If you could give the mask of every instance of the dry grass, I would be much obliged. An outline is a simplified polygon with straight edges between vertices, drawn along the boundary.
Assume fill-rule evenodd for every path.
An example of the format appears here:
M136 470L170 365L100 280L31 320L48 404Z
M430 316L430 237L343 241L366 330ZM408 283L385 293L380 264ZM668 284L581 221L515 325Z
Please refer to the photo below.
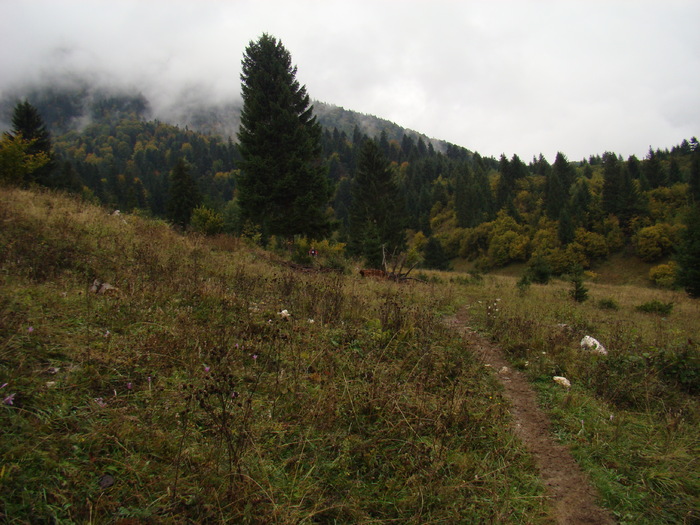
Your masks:
M494 381L464 347L457 336L442 325L439 313L450 309L453 297L445 286L364 281L355 276L299 273L271 262L271 255L243 242L178 235L165 225L135 216L109 216L104 210L54 194L2 189L0 196L3 252L0 256L0 382L4 396L14 393L13 404L4 404L0 413L3 428L0 513L7 524L32 521L108 523L147 522L311 523L457 522L468 515L479 521L541 521L546 514L540 485L530 459L508 430L509 416ZM95 277L111 283L120 291L110 296L90 293L89 287Z
M238 239L178 235L164 224L135 216L110 216L105 210L55 194L2 189L0 195L0 381L3 397L15 393L14 404L1 407L0 515L5 522L178 523L211 521L235 523L383 523L484 522L545 522L547 513L542 488L531 460L508 429L510 418L494 378L476 361L457 335L444 327L440 317L464 306L470 310L474 327L498 340L515 366L528 371L556 425L557 435L570 445L622 523L697 522L698 482L698 303L679 293L636 286L588 282L589 300L573 303L566 281L518 290L515 276L486 275L481 280L463 274L428 272L428 282L399 285L349 275L300 273L275 263L276 257ZM583 335L593 335L610 350L607 358L581 353L578 344ZM639 312L635 307L653 300L674 305L668 316ZM115 296L91 295L88 288L96 277L120 288ZM559 389L551 380L552 375L565 375L574 384L569 392Z

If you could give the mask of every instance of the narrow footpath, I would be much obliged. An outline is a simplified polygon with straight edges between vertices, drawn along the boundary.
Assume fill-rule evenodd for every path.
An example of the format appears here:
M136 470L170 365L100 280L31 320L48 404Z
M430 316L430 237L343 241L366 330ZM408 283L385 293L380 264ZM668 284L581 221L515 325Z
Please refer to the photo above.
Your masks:
M567 525L588 524L595 525L612 524L616 523L608 511L602 508L596 503L597 493L566 447L556 442L551 433L551 424L548 418L538 405L535 392L522 372L512 369L500 348L469 328L466 310L446 320L449 325L460 332L468 343L470 348L477 353L486 365L490 365L496 373L505 390L504 395L511 405L515 431L535 460L549 497L552 521L558 524Z

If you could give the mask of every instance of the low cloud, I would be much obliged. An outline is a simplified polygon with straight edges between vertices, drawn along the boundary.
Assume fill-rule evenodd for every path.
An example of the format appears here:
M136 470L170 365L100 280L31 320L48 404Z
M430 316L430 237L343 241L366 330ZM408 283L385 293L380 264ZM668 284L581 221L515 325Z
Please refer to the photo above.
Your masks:
M247 44L266 31L283 41L298 68L297 77L313 98L388 119L421 132L493 156L516 153L524 160L543 152L550 160L560 150L573 160L607 150L643 156L650 145L666 148L699 133L700 110L692 101L700 81L700 37L694 22L700 18L700 4L691 0L616 2L567 1L563 2L506 0L494 2L336 0L203 2L123 0L118 1L38 0L0 3L0 29L7 42L22 42L0 50L0 89L4 94L27 83L52 82L67 78L86 78L103 87L141 91L150 101L156 114L186 114L202 105L240 104L240 61Z

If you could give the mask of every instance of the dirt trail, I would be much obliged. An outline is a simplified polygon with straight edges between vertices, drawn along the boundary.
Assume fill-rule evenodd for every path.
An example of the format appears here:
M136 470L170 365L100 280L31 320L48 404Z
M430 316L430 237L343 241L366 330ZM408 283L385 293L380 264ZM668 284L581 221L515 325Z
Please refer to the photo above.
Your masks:
M501 349L472 330L468 327L466 312L462 312L446 320L448 324L461 332L465 338L486 364L492 366L505 390L505 396L511 404L516 432L534 458L546 487L552 509L552 521L558 524L614 524L615 521L609 513L596 504L596 492L583 472L573 458L567 448L557 443L552 436L550 421L538 406L535 393L522 372L513 370L505 358Z

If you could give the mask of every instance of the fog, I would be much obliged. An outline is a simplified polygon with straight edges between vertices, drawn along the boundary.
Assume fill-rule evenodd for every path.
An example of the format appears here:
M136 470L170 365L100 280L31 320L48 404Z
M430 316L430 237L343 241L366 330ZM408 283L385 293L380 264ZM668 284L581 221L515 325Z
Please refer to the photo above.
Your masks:
M149 100L154 116L180 118L205 105L234 105L240 102L240 62L246 45L266 31L280 39L291 53L299 79L314 99L384 118L432 137L448 141L489 156L518 154L524 161L542 153L551 161L558 150L575 160L608 150L621 154L644 156L649 147L670 147L700 132L700 106L694 101L700 81L700 34L695 25L700 16L700 2L689 0L534 1L524 0L476 1L315 0L215 1L136 1L0 0L0 30L4 45L0 46L0 93L21 92L28 85L84 82L117 91L139 91Z

